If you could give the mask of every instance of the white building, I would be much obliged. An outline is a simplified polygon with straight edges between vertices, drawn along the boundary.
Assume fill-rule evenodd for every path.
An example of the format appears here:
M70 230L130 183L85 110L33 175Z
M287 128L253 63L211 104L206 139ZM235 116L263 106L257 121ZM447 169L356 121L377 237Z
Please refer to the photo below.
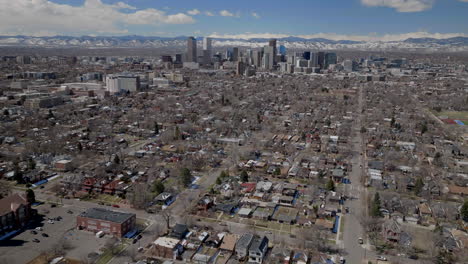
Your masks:
M107 91L111 93L112 94L118 93L122 91L129 92L135 92L140 90L140 80L139 76L130 75L122 74L114 74L110 75L106 75L106 85Z

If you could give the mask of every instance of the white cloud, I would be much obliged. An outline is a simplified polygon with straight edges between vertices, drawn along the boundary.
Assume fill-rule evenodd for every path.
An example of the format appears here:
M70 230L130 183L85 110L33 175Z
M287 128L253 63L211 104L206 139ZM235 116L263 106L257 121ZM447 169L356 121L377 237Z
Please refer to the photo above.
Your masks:
M198 9L194 9L187 12L189 15L199 15L201 13Z
M133 10L137 9L136 7L129 5L123 2L118 2L115 4L111 6L114 6L115 8L122 9L129 9Z
M261 18L259 14L255 12L252 12L251 14L253 17L258 19Z
M218 13L222 16L229 17L233 17L236 16L232 13L226 10L223 10Z
M365 41L381 41L385 42L394 41L400 41L405 40L409 38L431 38L442 39L462 36L464 37L468 37L468 34L460 33L439 33L419 32L396 34L391 34L379 35L375 34L363 35L350 35L330 33L320 33L304 35L277 34L275 33L250 33L249 32L242 34L223 34L213 33L208 37L217 38L242 39L263 38L284 38L292 36L293 37L299 37L307 39L318 38L323 38L333 40L342 40Z
M66 35L77 34L123 34L128 32L125 25L153 25L155 26L163 24L188 24L196 22L192 17L184 13L168 14L164 11L151 8L128 12L122 12L121 9L134 10L134 7L122 2L114 4L106 4L99 0L85 0L83 4L79 6L73 6L65 4L60 4L46 0L0 0L0 6L9 8L0 8L0 34L7 35L20 34L40 36L41 35L51 35L62 34Z
M435 1L436 0L361 0L361 3L367 6L374 7L388 7L396 9L399 12L419 12L431 9ZM466 1L468 0L463 0Z
M209 11L205 11L205 15L210 16L215 16L215 14Z

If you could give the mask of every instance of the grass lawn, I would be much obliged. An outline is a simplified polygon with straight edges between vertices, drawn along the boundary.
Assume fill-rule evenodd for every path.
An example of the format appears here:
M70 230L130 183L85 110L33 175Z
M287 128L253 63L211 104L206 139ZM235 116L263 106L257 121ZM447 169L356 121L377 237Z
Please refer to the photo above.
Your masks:
M110 250L108 250L102 254L96 262L96 264L106 264L116 255ZM118 245L115 251L116 252L121 252L125 247L125 245L123 244L119 244L121 245Z

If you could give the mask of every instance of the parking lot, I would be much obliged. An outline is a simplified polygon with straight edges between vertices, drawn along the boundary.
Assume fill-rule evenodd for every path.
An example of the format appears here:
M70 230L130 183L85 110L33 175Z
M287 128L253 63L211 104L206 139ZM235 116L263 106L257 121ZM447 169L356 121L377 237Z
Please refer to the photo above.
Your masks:
M42 221L35 224L16 236L7 241L3 241L0 245L0 263L17 264L24 264L38 256L40 254L46 252L54 252L58 250L64 251L66 256L74 259L81 260L83 256L87 256L90 252L95 252L105 244L106 238L97 238L91 233L76 230L75 225L76 221L75 216L82 211L74 210L71 206L57 207L53 207L49 204L43 204L35 208L42 217ZM58 221L55 220L51 221L47 219L53 219L61 216L62 219Z

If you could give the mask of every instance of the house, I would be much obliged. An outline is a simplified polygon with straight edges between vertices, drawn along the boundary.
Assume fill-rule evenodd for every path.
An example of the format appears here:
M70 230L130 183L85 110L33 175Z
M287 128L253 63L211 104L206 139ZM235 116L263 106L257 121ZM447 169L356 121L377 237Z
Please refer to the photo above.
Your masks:
M341 182L344 176L344 170L342 169L333 169L331 178L332 176L333 181L337 182Z
M249 258L248 263L262 263L268 249L268 245L269 241L267 237L263 236L264 237L254 237L252 241L252 243L249 249Z
M290 264L293 255L293 251L289 249L282 247L276 246L274 247L273 247L272 251L268 260L267 263L276 264Z
M29 223L32 218L33 214L30 204L25 196L15 193L0 200L0 235L7 233L11 231L20 229L25 227Z
M136 215L132 213L128 213L110 210L102 208L89 208L87 211L83 212L77 216L76 221L76 227L81 230L83 229L89 231L96 232L103 231L104 233L113 235L118 237L122 237L129 232L135 229L136 225Z
M182 254L183 250L183 248L181 244L179 239L168 237L160 237L153 242L154 245L150 251L150 254L157 257L172 259L177 259Z
M307 252L296 251L293 255L291 262L293 264L305 264L309 263L309 257Z
M235 250L236 244L239 238L239 236L234 234L226 234L224 237L220 247L218 248L221 250L228 253L233 253Z
M199 200L197 204L197 206L198 210L203 211L208 211L213 205L213 200L212 198L208 196L205 196Z
M463 196L468 196L468 187L464 187L453 185L449 185L448 187L450 195L451 194L453 194Z
M73 169L73 164L71 160L60 160L55 163L55 168L56 170L64 172L69 171Z
M298 211L297 209L283 206L278 206L274 212L274 213L271 218L271 220L276 221L280 222L278 223L283 223L292 224L296 223L298 215Z
M253 210L251 208L243 207L238 211L239 218L240 217L245 218L249 218L252 214Z
M399 242L402 231L399 223L393 219L389 219L383 223L382 232L384 237L387 241L394 242Z
M177 224L173 227L169 236L175 238L180 239L184 239L187 234L188 232L189 234L189 230L187 226L183 224Z
M235 253L238 259L241 260L248 256L249 252L249 249L253 239L253 235L248 233L243 235L242 235L238 241L237 242L235 248Z
M169 206L174 201L174 197L171 193L165 192L163 192L156 196L154 200L156 203L157 204L165 206Z

